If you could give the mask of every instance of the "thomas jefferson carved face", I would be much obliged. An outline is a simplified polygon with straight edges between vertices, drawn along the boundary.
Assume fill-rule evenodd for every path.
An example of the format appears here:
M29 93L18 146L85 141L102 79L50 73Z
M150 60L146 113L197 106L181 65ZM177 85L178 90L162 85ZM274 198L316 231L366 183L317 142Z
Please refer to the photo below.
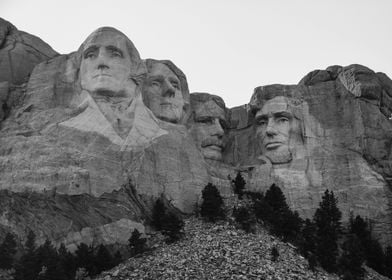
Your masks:
M203 94L210 97L205 100L195 100L198 94L191 94L191 108L193 117L190 123L190 132L197 145L201 150L203 156L207 159L220 161L222 158L222 152L225 147L225 133L224 129L227 128L225 106L222 99L216 96Z
M292 108L290 108L288 98L281 96L279 96L267 101L259 111L257 112L255 117L256 121L256 132L261 142L261 146L262 154L271 160L272 163L286 163L292 160L292 147L295 142L295 139L299 138L301 133L299 121L295 117Z
M126 92L125 87L130 80L131 70L131 58L127 48L127 38L123 35L114 31L108 30L104 30L92 34L86 41L83 46L82 53L82 58L80 70L81 87L92 93L100 95L115 96L125 96Z
M168 68L165 64L157 62L153 64L151 68L148 72L147 79L144 86L143 91L144 102L158 118L171 123L179 123L183 115L184 105L185 104L182 92L180 80L173 71Z

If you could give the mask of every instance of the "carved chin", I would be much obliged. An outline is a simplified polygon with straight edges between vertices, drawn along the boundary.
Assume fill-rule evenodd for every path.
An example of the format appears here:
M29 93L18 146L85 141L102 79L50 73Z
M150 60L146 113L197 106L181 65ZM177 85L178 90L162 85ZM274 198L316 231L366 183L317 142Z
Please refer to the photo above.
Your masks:
M288 163L292 161L292 154L288 147L286 147L274 150L266 151L264 155L265 156L270 160L272 164L281 164Z
M162 120L168 122L174 123L178 123L180 121L181 117L181 112L180 112L173 110L165 110L167 111L162 111L158 112L157 117Z

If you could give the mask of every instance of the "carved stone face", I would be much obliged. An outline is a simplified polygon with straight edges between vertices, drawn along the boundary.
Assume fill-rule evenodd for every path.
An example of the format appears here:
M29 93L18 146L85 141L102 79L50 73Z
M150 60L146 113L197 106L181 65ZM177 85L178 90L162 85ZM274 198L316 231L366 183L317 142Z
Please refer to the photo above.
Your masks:
M184 99L182 94L180 80L167 66L162 63L155 63L152 67L147 76L147 79L144 86L143 91L144 100L145 104L158 118L171 123L179 123L183 115Z
M209 100L203 103L196 103L196 108L192 108L194 116L193 121L190 128L190 132L199 148L200 148L204 158L218 161L222 159L222 152L225 147L225 138L226 118L225 110L212 100Z
M261 146L262 154L271 160L272 163L286 163L292 161L292 145L294 141L301 133L298 120L294 117L292 109L290 108L288 100L282 96L278 96L266 102L262 108L256 114L256 132L261 142Z
M122 35L112 31L103 31L90 35L82 51L82 58L80 70L80 78L82 88L87 90L92 93L111 96L124 96L126 93L125 89L130 77L130 73L131 59L126 46L126 38Z

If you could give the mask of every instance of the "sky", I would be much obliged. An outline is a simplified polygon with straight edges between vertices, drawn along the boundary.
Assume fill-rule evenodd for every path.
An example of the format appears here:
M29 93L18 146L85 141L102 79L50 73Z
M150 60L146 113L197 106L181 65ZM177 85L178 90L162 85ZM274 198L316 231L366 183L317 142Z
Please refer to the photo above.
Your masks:
M48 0L0 0L0 16L13 24L20 30L38 36L58 52L64 54L76 51L89 34L101 26L112 26L126 34L136 46L142 58L168 59L173 61L186 75L191 92L206 92L222 96L228 108L248 103L255 87L272 84L295 84L310 71L317 69L324 69L331 65L340 65L344 66L356 63L364 65L377 72L383 72L392 78L392 0L386 0L196 0L113 0L109 1L93 0L66 0L62 1Z

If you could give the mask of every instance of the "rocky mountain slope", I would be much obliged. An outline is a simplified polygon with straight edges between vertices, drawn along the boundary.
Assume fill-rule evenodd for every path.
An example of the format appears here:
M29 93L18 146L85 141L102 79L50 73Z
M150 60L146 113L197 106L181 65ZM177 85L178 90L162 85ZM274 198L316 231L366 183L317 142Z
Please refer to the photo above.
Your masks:
M319 269L315 271L310 270L306 259L298 254L295 247L272 236L263 227L259 227L256 234L248 234L228 222L220 222L216 224L206 223L196 218L190 218L185 221L185 236L182 240L168 245L161 241L153 245L153 250L136 257L128 259L127 261L95 278L97 280L153 279L263 279L267 280L300 279L314 280L329 279L340 279L337 275L329 274ZM365 279L383 280L388 279L369 269ZM272 261L271 251L274 246L278 249L279 256L276 261Z

